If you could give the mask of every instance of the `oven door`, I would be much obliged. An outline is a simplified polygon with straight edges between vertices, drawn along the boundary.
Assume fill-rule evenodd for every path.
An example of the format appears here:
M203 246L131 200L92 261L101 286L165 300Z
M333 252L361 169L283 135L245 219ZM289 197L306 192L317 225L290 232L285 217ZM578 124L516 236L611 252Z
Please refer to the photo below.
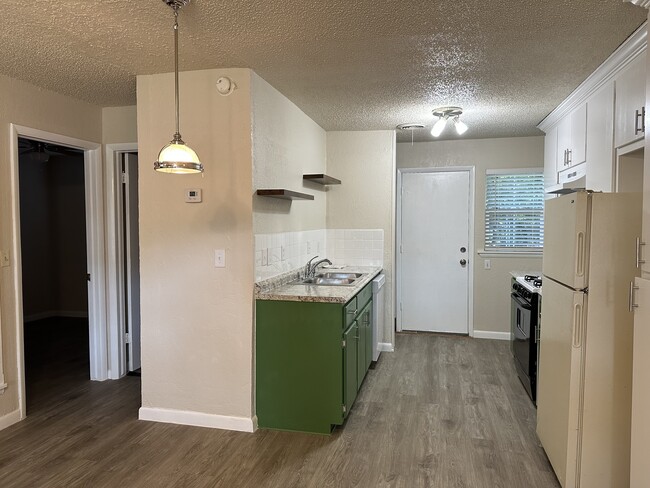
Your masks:
M511 293L512 305L512 316L513 346L513 353L519 365L527 375L530 375L530 348L531 336L532 306L516 293Z

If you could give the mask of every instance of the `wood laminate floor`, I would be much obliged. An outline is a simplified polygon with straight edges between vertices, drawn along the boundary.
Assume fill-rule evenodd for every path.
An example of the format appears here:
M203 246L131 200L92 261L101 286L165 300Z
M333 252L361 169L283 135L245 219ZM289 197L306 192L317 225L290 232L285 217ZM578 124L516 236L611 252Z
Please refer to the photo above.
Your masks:
M517 378L507 342L428 334L397 334L397 352L383 355L375 370L370 370L345 427L327 436L261 430L253 434L139 421L136 416L140 402L140 378L129 376L118 381L95 383L83 379L63 380L57 395L45 395L46 401L34 403L27 420L0 432L0 487L79 487L225 487L325 488L329 487L552 488L559 487L535 434L535 410Z

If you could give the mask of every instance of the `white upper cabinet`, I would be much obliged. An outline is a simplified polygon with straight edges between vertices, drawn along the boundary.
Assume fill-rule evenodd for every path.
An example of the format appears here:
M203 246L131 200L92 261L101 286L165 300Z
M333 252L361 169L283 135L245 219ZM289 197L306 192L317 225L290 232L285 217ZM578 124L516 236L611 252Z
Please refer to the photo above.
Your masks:
M615 147L620 147L644 138L645 120L646 78L646 52L644 51L634 58L616 77L616 99L615 122Z
M614 82L610 81L587 101L586 160L587 164L586 171L586 186L589 190L608 192L613 191L614 159L613 133L614 117Z
M561 120L557 127L558 132L557 139L557 160L558 172L586 161L586 143L587 109L586 104L582 104L568 115Z

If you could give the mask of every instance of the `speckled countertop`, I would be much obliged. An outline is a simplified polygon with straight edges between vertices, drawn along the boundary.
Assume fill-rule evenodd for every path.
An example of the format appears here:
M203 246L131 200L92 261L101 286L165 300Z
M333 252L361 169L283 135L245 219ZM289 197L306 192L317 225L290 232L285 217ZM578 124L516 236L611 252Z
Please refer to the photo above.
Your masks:
M293 283L300 278L300 271L290 272L255 284L255 299L262 300L295 301L305 302L346 303L383 270L379 266L346 266L341 269L333 269L319 268L319 272L330 272L363 273L362 277L358 278L352 285L344 286L331 286L300 284Z

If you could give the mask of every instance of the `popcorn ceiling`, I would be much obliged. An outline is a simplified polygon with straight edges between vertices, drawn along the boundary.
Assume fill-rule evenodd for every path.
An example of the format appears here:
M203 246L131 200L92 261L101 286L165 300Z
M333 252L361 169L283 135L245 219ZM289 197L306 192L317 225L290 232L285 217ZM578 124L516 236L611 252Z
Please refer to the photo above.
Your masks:
M234 67L251 67L326 130L367 130L392 129L401 122L433 124L432 109L440 105L460 105L466 110L463 119L471 127L465 138L531 135L541 133L534 126L560 102L647 18L647 10L616 0L549 0L540 2L465 0L448 1L410 0L399 2L368 0L345 2L338 0L262 0L225 2L195 0L180 13L180 70ZM33 2L10 0L3 10L4 20L0 35L0 73L101 106L135 105L135 76L173 71L172 11L159 0L41 0ZM430 140L428 129L416 132L416 140ZM399 133L400 140L410 140L410 133Z

